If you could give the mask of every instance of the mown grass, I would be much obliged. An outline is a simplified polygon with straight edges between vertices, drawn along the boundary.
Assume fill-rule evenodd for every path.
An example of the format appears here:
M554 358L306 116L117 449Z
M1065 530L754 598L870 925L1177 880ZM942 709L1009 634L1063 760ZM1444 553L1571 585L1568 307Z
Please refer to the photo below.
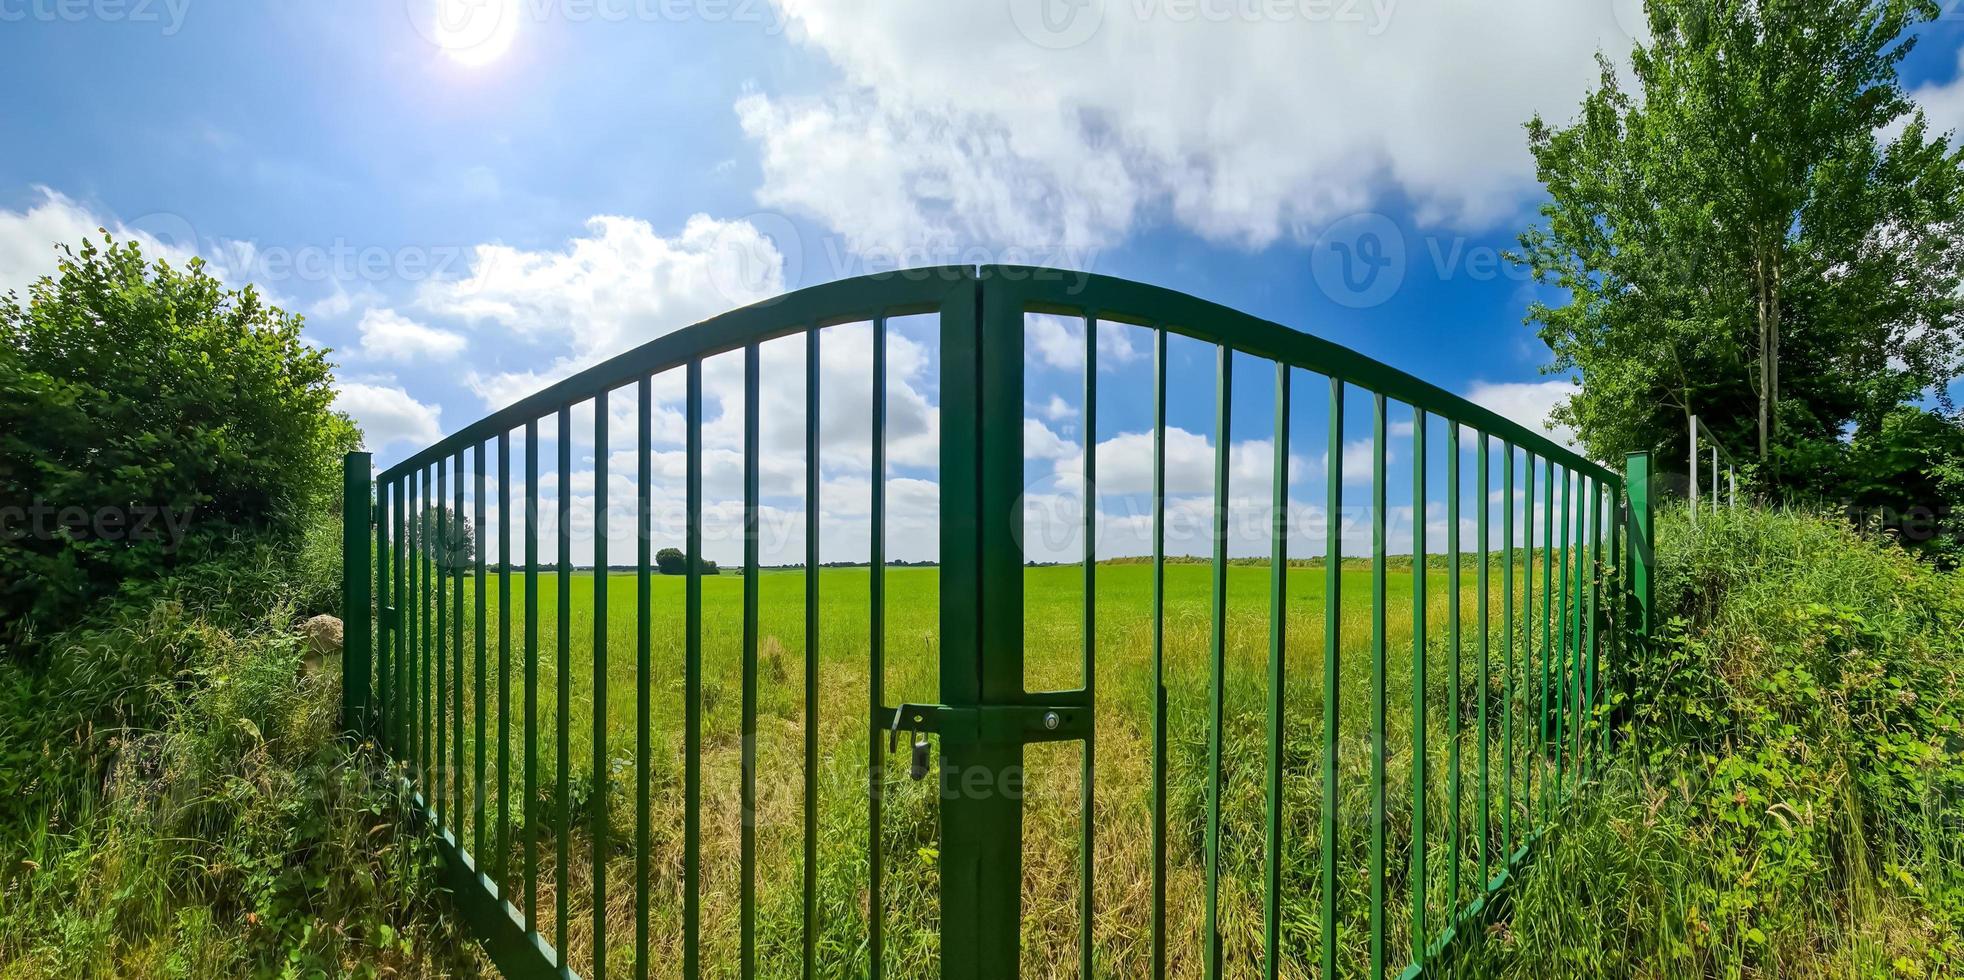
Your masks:
M1152 660L1151 567L1124 562L1097 569L1097 716L1094 961L1100 975L1138 975L1148 969L1150 946ZM818 876L820 976L863 974L866 964L869 571L843 568L820 572ZM757 922L759 969L764 976L796 975L801 958L804 743L804 572L761 574L758 713ZM1271 571L1266 564L1238 563L1228 570L1223 767L1221 916L1229 970L1249 972L1262 958ZM1452 698L1447 571L1435 558L1427 584L1427 931L1480 890L1478 593L1475 565L1462 567L1462 652L1456 703ZM1168 950L1175 976L1199 970L1208 766L1211 582L1207 565L1179 563L1167 567L1165 638L1168 711ZM1312 976L1320 954L1324 568L1298 565L1287 572L1283 790L1283 976ZM741 578L730 574L704 580L702 647L702 958L710 976L734 976L738 956L741 716ZM650 973L680 975L683 865L683 581L656 575L652 584L649 783L652 800ZM1065 742L1027 750L1023 970L1029 978L1077 975L1081 748ZM1368 961L1372 679L1370 572L1343 569L1339 714L1339 959L1358 968ZM619 975L634 965L636 644L635 577L607 575L605 748L609 847L605 855L608 968ZM905 744L882 780L886 974L931 977L938 971L937 817L931 784L905 778ZM1411 911L1413 581L1408 566L1386 577L1386 930L1393 963L1409 958ZM566 936L573 967L590 973L593 955L594 575L577 573L568 582L570 822ZM540 930L550 941L557 933L558 580L539 575L538 756L535 790ZM1036 691L1082 686L1083 567L1053 566L1026 570L1026 687ZM1513 716L1515 845L1530 818L1527 775L1532 758L1527 661L1517 653L1515 702L1505 703L1499 564L1490 587L1488 871L1498 871L1507 780L1502 719ZM897 567L886 572L886 703L937 701L937 570ZM512 791L509 883L523 896L523 588L512 581L511 731L506 746ZM487 581L486 852L495 851L498 831L497 580ZM463 838L475 842L477 711L465 711ZM464 580L465 705L475 704L475 584ZM1456 718L1461 786L1456 836L1450 798ZM1534 776L1537 797L1552 771Z

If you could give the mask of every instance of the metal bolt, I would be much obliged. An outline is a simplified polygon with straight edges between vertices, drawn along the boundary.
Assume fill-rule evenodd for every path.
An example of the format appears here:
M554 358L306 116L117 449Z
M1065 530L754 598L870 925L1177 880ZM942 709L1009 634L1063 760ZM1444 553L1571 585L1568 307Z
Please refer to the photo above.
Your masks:
M1044 725L1047 730L1056 730L1059 726L1062 720L1056 711L1049 711L1044 714L1043 721Z

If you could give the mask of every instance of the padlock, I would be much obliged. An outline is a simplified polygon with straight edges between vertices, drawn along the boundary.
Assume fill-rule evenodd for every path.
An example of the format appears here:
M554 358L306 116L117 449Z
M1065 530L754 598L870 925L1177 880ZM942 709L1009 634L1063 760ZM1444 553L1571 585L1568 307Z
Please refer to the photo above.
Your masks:
M911 778L916 781L923 780L928 773L929 761L929 745L925 735L918 735L912 749L910 772Z

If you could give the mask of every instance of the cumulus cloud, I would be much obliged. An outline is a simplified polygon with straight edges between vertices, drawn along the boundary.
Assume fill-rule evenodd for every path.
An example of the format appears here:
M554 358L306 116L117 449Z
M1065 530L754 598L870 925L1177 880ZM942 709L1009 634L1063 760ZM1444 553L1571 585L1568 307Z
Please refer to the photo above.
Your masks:
M1422 221L1480 225L1510 216L1533 186L1533 171L1518 128L1536 109L1566 114L1597 74L1592 51L1628 49L1633 21L1615 4L1536 0L1499 4L1446 0L1345 4L1172 3L1165 0L1081 0L1063 26L1032 12L1040 3L895 4L869 0L777 0L795 36L834 64L840 79L828 89L788 94L749 93L736 102L737 120L761 152L763 204L808 213L842 234L854 250L904 249L928 239L1028 248L1097 246L1121 240L1145 217L1164 215L1212 240L1257 248L1394 196L1414 202Z
M24 292L38 278L57 271L57 244L76 245L86 238L101 241L101 229L107 229L117 240L136 240L147 257L164 259L179 267L196 255L196 243L181 219L165 222L162 215L150 222L171 240L165 240L144 227L146 222L140 218L134 228L113 218L99 215L84 205L48 187L36 187L37 200L22 211L0 209L0 294L10 291ZM185 234L174 232L182 224Z
M673 237L662 236L647 221L617 216L596 216L588 220L584 235L572 238L561 248L530 250L492 243L475 246L466 277L428 282L417 297L418 308L433 315L455 318L477 327L491 326L569 350L550 364L477 376L470 383L488 401L506 402L513 391L526 392L690 323L783 292L783 257L772 240L747 221L721 221L698 213Z
M408 443L412 448L433 443L441 437L440 408L417 401L400 386L379 380L371 382L342 380L336 382L335 408L351 416L362 429L365 447L372 452L380 452L396 442Z
M1471 386L1466 396L1469 400L1532 430L1544 433L1563 446L1579 450L1576 432L1570 427L1550 422L1551 411L1578 392L1578 386L1568 379L1554 379L1549 381L1527 383L1511 382L1501 383L1478 381Z
M371 308L364 313L358 325L361 337L360 352L366 358L399 362L417 358L448 359L462 352L466 345L466 339L458 333L431 327L411 319L389 308Z

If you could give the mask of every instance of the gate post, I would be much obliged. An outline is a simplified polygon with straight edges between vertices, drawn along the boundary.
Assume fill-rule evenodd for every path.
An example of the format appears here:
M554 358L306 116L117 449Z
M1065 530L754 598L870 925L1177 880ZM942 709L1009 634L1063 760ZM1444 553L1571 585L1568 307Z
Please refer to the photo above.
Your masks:
M1652 456L1647 452L1631 452L1626 455L1625 484L1628 503L1626 514L1630 571L1626 608L1629 614L1628 643L1639 657L1648 657L1654 623L1655 537ZM1634 672L1630 670L1632 659L1626 656L1624 665L1625 707L1626 717L1634 708Z
M987 305L988 284L971 282L971 289L954 291L942 314L941 627L940 689L943 703L955 711L1023 701L1021 510L1023 378L1021 310ZM1023 753L1020 741L946 737L941 742L942 904L942 975L945 980L1002 980L1019 975Z
M368 452L350 452L344 457L342 595L343 633L342 672L343 694L343 728L351 734L366 732L371 660L372 543L370 498L372 457Z

